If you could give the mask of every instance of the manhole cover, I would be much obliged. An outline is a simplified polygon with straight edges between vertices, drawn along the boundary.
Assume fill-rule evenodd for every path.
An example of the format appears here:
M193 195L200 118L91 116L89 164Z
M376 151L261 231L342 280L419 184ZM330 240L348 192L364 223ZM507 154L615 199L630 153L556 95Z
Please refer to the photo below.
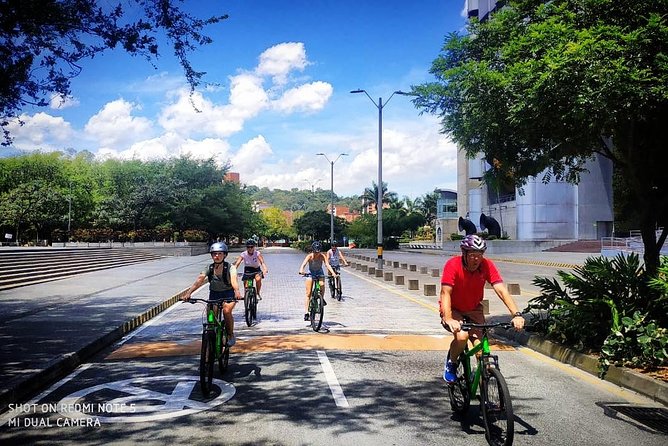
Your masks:
M668 409L656 407L648 407L617 404L600 404L606 411L607 415L615 417L618 413L630 418L636 422L656 431L664 434L668 434Z

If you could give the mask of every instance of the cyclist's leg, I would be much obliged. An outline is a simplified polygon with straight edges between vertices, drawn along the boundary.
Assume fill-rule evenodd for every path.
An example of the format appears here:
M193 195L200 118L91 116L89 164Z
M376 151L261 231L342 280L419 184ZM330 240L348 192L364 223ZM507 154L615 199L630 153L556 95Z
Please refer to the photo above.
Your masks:
M325 290L325 277L323 276L319 276L318 278L320 285L320 294L322 298L323 305L327 305L327 304L324 298Z
M453 339L450 344L448 356L447 355L446 360L449 358L453 363L456 363L460 355L464 350L469 339L469 332L461 330L456 333L453 333ZM459 321L463 321L465 317L463 313L453 308L452 313L454 319ZM443 325L446 330L451 331L447 325Z
M235 300L229 301L225 301L223 305L223 316L226 329L228 335L228 339L231 339L235 337L234 332L234 323L233 310L236 304L236 299L232 298Z
M258 300L261 300L260 293L262 285L262 274L259 272L258 271L255 275L255 281Z
M305 281L306 296L305 299L305 315L307 316L309 312L309 303L311 291L312 283L312 278L308 277Z

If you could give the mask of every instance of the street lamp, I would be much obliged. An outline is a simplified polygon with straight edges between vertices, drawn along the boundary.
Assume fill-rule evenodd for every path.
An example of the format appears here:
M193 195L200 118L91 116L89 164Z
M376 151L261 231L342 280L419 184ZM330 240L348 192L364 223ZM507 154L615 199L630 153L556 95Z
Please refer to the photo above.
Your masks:
M331 202L330 213L330 244L332 244L334 240L334 202L333 179L334 179L333 172L334 164L341 156L345 156L349 155L345 153L340 153L334 161L330 161L328 157L323 153L317 153L316 156L324 156L331 165L331 175L330 198Z
M315 186L316 185L322 180L318 179L313 182L307 179L304 179L303 181L310 185L312 194L316 193L315 192L314 190Z
M379 114L378 123L378 187L376 200L377 220L377 270L383 270L383 229L382 216L383 200L382 165L382 110L389 102L395 94L413 96L417 94L404 92L399 90L392 93L384 104L381 96L376 103L366 90L358 89L349 92L354 94L363 93L367 96L378 110Z

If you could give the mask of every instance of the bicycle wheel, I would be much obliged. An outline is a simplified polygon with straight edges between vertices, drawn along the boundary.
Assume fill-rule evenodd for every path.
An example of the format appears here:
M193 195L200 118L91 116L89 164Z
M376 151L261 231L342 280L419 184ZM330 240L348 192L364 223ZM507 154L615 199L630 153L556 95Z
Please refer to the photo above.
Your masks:
M251 309L251 318L254 324L257 320L257 309L258 301L257 294L255 291L253 294Z
M481 406L487 441L491 446L508 446L512 444L514 433L514 418L509 390L504 378L498 369L492 368L486 372L482 382L481 393Z
M457 370L457 382L448 384L448 390L451 407L454 413L462 414L467 412L470 406L470 393L469 389L470 379L469 380L470 373L466 364L468 364L468 358L463 352L459 357L459 362Z
M253 322L253 314L252 309L253 297L255 293L255 288L247 288L244 297L244 310L245 319L247 326L251 326Z
M318 332L321 327L324 313L324 309L323 300L318 286L314 286L312 290L311 297L309 305L309 313L311 325L314 331Z
M331 276L328 278L328 282L331 298L334 299L336 298L336 293L335 278Z
M341 277L339 276L337 276L335 280L336 286L336 290L337 298L340 302L342 299L342 292Z
M213 372L213 367L215 359L215 336L214 332L208 329L204 329L202 336L202 340L200 362L200 385L202 393L205 397L209 395L212 386Z
M225 329L221 327L216 333L216 357L221 375L227 370L227 366L229 354L229 348L227 345L227 337Z

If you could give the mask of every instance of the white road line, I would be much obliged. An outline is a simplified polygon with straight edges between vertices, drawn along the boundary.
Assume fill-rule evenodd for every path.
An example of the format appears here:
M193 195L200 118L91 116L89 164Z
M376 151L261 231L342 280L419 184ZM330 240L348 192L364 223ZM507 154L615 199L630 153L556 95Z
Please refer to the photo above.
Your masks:
M349 404L338 381L330 362L325 352L323 351L317 351L318 356L331 392L335 402L338 407L349 407Z

